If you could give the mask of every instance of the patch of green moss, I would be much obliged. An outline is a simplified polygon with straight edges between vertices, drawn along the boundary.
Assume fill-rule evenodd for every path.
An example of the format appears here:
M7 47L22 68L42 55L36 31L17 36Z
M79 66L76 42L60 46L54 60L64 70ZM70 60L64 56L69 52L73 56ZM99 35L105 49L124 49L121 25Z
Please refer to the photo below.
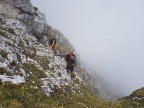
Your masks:
M133 95L137 96L138 97L144 97L144 88L140 88L142 89L139 89L134 92L133 91Z
M36 83L33 83L31 80L33 80L31 76L28 81L27 79L26 82L18 85L15 85L9 82L8 82L4 84L0 85L0 104L1 108L143 108L143 105L141 104L135 104L132 102L128 100L109 102L108 102L104 100L99 97L89 89L85 86L81 85L79 89L74 93L71 90L73 85L65 86L60 89L56 89L52 94L51 92L51 97L47 97L42 91L41 88L35 89Z
M3 83L0 87L0 107L3 108L58 108L57 105L46 96L45 96L41 90L42 89L35 89L34 86L28 83L27 82L22 84L16 85L13 84L8 82L9 83Z
M31 76L27 78L26 81L28 85L35 85L36 86L40 88L43 84L42 80L39 78L32 76ZM34 83L35 84L33 84L33 83Z
M2 75L2 74L6 73L6 72L5 68L1 67L0 70L0 75Z
M1 29L0 31L0 35L5 37L6 36L5 31L4 33Z
M12 76L15 75L11 72L6 70L6 68L2 67L0 69L0 74L6 74L8 76Z
M42 66L44 70L48 70L49 69L49 65L50 61L49 60L46 56L41 56L43 57L36 57L35 60L39 62L38 63Z
M0 53L3 58L8 59L8 56L7 58L8 54L8 53L3 50L1 50Z
M140 88L142 89L139 89L135 91L129 96L125 97L121 99L118 100L121 101L123 106L125 107L123 108L129 108L127 107L131 106L131 108L143 108L144 106L144 97L143 99L144 95L144 88Z
M18 65L16 61L13 61L9 64L12 66L17 66Z
M36 54L36 49L34 47L30 48L25 49L27 48L25 48L23 43L20 44L20 45L23 49L22 55L23 53L26 57L33 58L34 58Z
M10 33L14 35L15 35L15 33L14 29L10 28L5 29Z
M1 31L0 29L0 35L2 31L3 33L2 32L3 36L7 36L4 34L6 33L1 30L3 30L12 34L15 35L15 33L14 29L10 28L6 28L0 27Z
M65 108L122 108L120 103L118 102L108 102L104 100L99 97L94 93L90 91L87 87L82 86L75 94L71 92L71 87L67 87L63 89L65 89L65 92L64 92L60 89L56 91L51 94L52 99L57 101L59 106L61 106Z
M34 64L30 63L24 63L23 65L30 73L31 71L33 75L38 78L43 78L47 77L47 76L44 71L41 70L37 68Z
M13 76L15 74L9 71L6 71L6 75L9 76Z
M75 93L75 94L69 89L71 89L70 85L69 87L63 87L65 88L55 90L51 95L51 97L46 97L48 96L44 95L41 89L35 89L34 87L35 85L29 81L26 81L26 83L16 85L9 83L5 84L0 86L0 104L2 108L12 108L13 105L16 108L122 108L120 103L114 102L107 102L101 99L92 92L87 88L83 86L83 87L80 88L79 92ZM63 89L65 89L65 92L63 92ZM82 92L82 96L81 94Z
M25 50L21 53L23 54L27 57L32 58L35 56L35 53L31 53L30 51L26 50Z

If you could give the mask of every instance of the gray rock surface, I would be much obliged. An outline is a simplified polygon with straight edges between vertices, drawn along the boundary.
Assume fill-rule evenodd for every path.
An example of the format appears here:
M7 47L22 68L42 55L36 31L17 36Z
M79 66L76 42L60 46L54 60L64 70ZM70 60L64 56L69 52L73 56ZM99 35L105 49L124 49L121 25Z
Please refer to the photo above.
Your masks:
M32 14L34 13L34 9L30 1L31 0L14 0L14 6L22 11L27 13Z

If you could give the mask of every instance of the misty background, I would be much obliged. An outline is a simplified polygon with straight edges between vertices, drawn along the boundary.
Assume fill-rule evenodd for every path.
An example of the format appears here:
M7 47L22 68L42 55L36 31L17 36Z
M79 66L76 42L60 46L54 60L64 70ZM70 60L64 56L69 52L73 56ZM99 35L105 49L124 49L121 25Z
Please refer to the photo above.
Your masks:
M49 25L61 31L69 40L74 46L76 50L85 64L86 64L89 69L94 70L90 72L92 72L97 74L101 76L108 84L113 90L120 89L117 92L121 91L123 96L129 95L135 90L144 86L144 0L40 0L31 0L34 6L38 7L40 11L44 13L46 16L47 21Z

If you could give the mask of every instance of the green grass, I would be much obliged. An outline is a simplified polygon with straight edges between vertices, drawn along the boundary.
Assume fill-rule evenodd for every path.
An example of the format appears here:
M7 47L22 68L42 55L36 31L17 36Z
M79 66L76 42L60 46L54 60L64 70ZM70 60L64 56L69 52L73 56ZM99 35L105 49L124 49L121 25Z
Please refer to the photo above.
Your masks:
M27 70L30 72L32 72L33 76L39 78L43 78L47 77L47 76L44 71L41 70L37 68L34 64L30 63L24 63L23 65L26 69Z
M4 31L0 30L0 35L5 37L6 35L6 33Z
M8 59L8 53L3 50L0 50L0 54L3 58Z
M60 90L59 90L56 92L52 93L52 99L57 101L59 105L64 107L65 108L121 108L121 104L117 102L108 102L100 98L94 93L90 91L87 87L83 86L82 86L78 92L74 94L68 89L67 88L66 93L64 93Z
M23 50L22 54L23 54L28 58L29 57L30 58L34 58L36 54L35 49L33 48L29 49L29 50L24 48L24 46L25 45L21 44L21 48L22 46L24 50ZM32 52L28 51L30 50L34 51Z
M8 83L5 85L1 85L0 88L0 108L49 108L46 106L50 106L55 107L55 105L48 97L44 95L42 91L39 89L34 89L34 86L31 84L26 82L25 84L21 84L16 86L16 85L9 83Z
M34 89L35 84L34 86L32 83L25 82L27 83L19 84L21 85L16 85L9 83L8 83L5 85L1 85L0 88L0 107L3 108L121 108L121 105L118 103L113 103L107 102L103 100L98 97L88 89L85 87L83 87L79 90L84 94L82 95L78 92L75 94L73 94L68 88L64 93L61 88L57 90L51 94L51 97L46 97L48 96L44 95L41 89Z
M37 68L34 64L30 63L24 63L23 65L27 71L26 72L27 74L31 75L30 76L26 78L26 79L28 83L32 83L32 81L36 83L36 86L41 87L43 83L41 79L42 78L46 78L47 76L44 71L41 70ZM32 74L30 74L30 73L31 73Z
M79 89L75 89L75 93L72 92L72 86L74 86L75 85L64 86L63 88L59 89L55 89L53 93L52 92L50 97L47 97L42 91L41 87L36 88L34 87L38 86L37 83L33 83L31 82L32 78L31 80L26 80L26 82L18 85L15 85L9 82L6 83L0 86L0 108L143 108L144 106L141 104L138 105L133 103L132 101L124 99L120 101L109 102L104 100L99 97L84 85L81 85Z
M131 108L144 108L144 88L140 88L142 89L139 89L135 91L129 96L125 97L119 100L122 101L122 105L126 107L123 107L126 108L129 106L131 106Z

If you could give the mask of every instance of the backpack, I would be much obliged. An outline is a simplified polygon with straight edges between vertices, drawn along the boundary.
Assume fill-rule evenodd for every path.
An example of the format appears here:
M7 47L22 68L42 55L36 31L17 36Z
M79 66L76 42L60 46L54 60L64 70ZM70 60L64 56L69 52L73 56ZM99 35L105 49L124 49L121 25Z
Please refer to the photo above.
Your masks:
M66 55L66 61L69 65L77 63L76 62L76 58L74 54L70 54L70 53Z

